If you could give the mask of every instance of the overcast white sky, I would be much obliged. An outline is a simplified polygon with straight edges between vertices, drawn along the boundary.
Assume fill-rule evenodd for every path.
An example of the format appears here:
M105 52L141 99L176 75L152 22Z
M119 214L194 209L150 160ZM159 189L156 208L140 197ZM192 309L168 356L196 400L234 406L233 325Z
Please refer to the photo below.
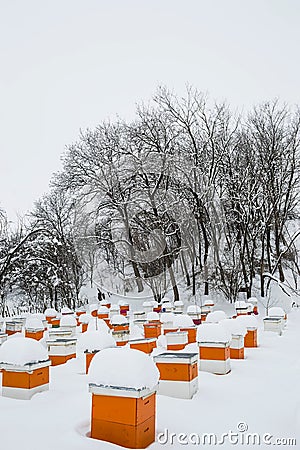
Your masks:
M76 140L80 128L93 127L102 120L117 114L125 118L132 117L136 102L149 99L159 84L165 84L181 94L187 81L218 99L226 99L235 107L247 108L258 101L277 97L292 104L300 103L299 81L300 77L299 51L300 43L300 0L37 0L0 0L0 152L0 205L6 209L10 219L15 219L16 212L24 213L38 197L47 191L51 174L61 168L60 157L66 145Z

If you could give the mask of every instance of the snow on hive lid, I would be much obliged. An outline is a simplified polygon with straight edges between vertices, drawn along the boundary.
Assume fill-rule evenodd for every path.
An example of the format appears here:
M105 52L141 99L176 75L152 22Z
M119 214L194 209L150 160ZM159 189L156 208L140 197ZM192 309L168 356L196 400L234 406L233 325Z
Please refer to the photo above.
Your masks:
M25 325L25 329L31 329L40 330L44 330L44 326L42 320L38 318L34 317L28 317L26 320Z
M183 306L184 305L183 301L179 300L174 302L174 306Z
M190 316L186 314L181 314L179 315L175 315L173 323L175 327L180 327L184 328L189 327L194 327L194 323Z
M218 342L225 343L229 342L231 339L231 335L229 331L224 328L221 324L215 323L206 323L199 325L197 331L197 340L199 343L203 342L216 343Z
M241 308L243 309L246 308L244 309L248 308L249 304L248 306L248 303L242 300L237 300L239 301L236 301L234 305L235 305L235 308Z
M160 320L162 323L173 322L175 317L175 314L171 313L162 313L160 317Z
M95 317L91 316L91 320L88 322L88 326L87 331L90 331L105 330L107 333L109 328L108 326L103 319L99 319Z
M88 331L80 336L78 340L77 345L78 350L91 352L103 350L103 349L116 346L116 343L113 337L106 331L102 330L95 331Z
M248 300L249 303L253 304L257 304L258 302L257 298L255 297L250 297Z
M272 307L269 309L268 316L269 317L285 317L285 311L280 307Z
M99 305L97 304L99 303L93 303L89 305L89 311L92 312L96 310L98 310Z
M73 312L70 308L66 307L64 307L61 309L61 313L62 315L67 314L72 314Z
M258 328L258 322L255 316L251 315L242 315L240 316L239 316L235 319L234 320L239 322L243 324L246 328Z
M118 303L119 306L129 306L129 303L128 302L123 300L119 300Z
M205 305L210 306L214 306L214 304L213 300L210 300L208 299L204 301L204 305L207 306Z
M111 321L110 319L111 324L116 325L121 325L126 324L128 323L128 319L124 316L119 314L115 314L117 315L112 316Z
M149 312L147 315L147 321L151 322L152 321L157 321L161 320L159 318L159 314L156 312Z
M241 321L237 321L236 319L232 319L228 318L221 321L220 320L220 325L224 326L232 335L245 336L247 332L247 330L246 325Z
M208 323L217 323L224 319L228 318L227 317L226 313L223 311L219 310L217 311L211 312L207 314L206 321Z
M108 314L110 310L105 306L100 306L97 311L98 314Z
M77 321L75 317L71 315L62 315L61 319L60 320L60 326L77 326Z
M99 302L100 306L105 306L109 304L110 303L106 300L102 300Z
M19 339L14 338L6 341L1 345L0 350L0 363L16 365L17 366L23 366L27 364L31 364L48 360L48 352L39 341L29 338L20 337Z
M161 301L161 303L172 303L172 300L168 297L166 296L165 295Z
M87 313L80 315L78 319L79 321L79 323L88 324L93 318L93 316L91 314Z
M152 389L158 384L160 374L153 360L148 355L141 351L124 347L118 348L113 348L105 349L95 355L91 362L88 374L89 382L99 385L137 389L147 388Z
M34 313L26 317L30 317L39 319L43 321L44 320L46 320L46 317L44 313Z
M143 307L153 307L152 302L153 301L144 301L142 304Z
M44 312L45 316L52 317L56 317L57 313L57 311L53 308L47 308Z
M201 312L201 307L197 305L189 305L187 309L187 313L193 314L197 313L200 314Z

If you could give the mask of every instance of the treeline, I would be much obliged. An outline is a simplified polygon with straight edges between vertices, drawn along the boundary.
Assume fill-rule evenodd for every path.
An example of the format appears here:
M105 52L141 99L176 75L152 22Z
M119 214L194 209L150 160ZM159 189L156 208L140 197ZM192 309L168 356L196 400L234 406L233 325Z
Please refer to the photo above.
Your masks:
M109 282L112 289L143 291L150 288L156 300L160 300L166 292L172 290L174 299L180 299L180 288L190 289L191 296L199 292L206 295L213 291L221 292L232 303L242 289L250 297L256 289L265 297L271 278L288 285L293 280L296 289L299 272L295 224L299 218L299 157L300 111L274 101L261 104L248 113L240 116L234 115L226 103L213 103L195 89L189 88L184 98L179 98L164 88L160 88L149 106L142 105L137 108L136 119L130 123L119 121L102 123L93 130L82 131L77 142L69 146L63 157L63 170L54 176L50 193L37 202L26 229L10 234L2 225L0 285L3 305L8 291L13 288L25 293L32 304L57 306L63 304L73 307L78 303L78 294L82 284L97 279L102 285ZM6 260L13 249L13 256Z

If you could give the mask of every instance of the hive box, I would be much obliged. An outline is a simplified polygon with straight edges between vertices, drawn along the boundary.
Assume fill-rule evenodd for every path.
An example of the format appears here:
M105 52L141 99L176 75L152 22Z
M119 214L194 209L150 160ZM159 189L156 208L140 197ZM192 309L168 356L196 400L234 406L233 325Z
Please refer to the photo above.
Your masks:
M230 360L230 353L229 342L225 343L226 342L200 342L199 345L199 370L217 374L225 374L229 373L231 369Z
M12 335L18 332L22 332L23 324L24 323L23 320L14 320L12 321L7 321L6 324L6 331L7 335Z
M139 350L144 352L145 353L150 354L156 346L156 338L146 338L142 339L138 339L132 340L129 341L130 347L130 348Z
M50 339L46 341L48 347L49 359L51 360L51 364L54 366L66 363L69 359L76 358L76 338L68 338L64 339L60 339L54 339L50 340Z
M284 323L283 318L277 317L266 317L263 319L264 327L264 331L271 331L276 332L280 335L282 335L282 331L284 326Z
M107 441L128 448L145 448L155 441L155 422L156 400L156 390L125 388L110 386L109 387L90 383L89 390L92 394L91 433L91 438Z
M181 327L180 326L179 331L184 331L188 333L188 344L192 343L196 343L196 338L197 330L196 326L192 327Z
M44 330L32 328L25 328L25 337L31 338L37 340L38 340L42 339L44 334Z
M197 353L163 353L154 357L154 360L160 372L160 378L158 390L159 394L178 398L191 399L198 390L198 357Z
M68 330L59 328L57 328L49 330L49 338L52 339L61 339L70 338L72 335L72 330Z
M119 331L112 331L112 335L116 342L117 346L123 346L127 344L129 340L129 330L121 330Z
M183 350L187 344L188 342L188 333L185 331L175 331L177 332L172 332L166 333L167 346L167 350L175 351L176 350Z
M244 359L244 336L242 335L233 334L232 337L230 344L230 359Z
M145 338L158 338L161 334L161 324L159 323L153 323L149 322L151 323L146 323L143 325Z
M50 361L44 361L35 363L27 364L21 367L10 364L2 364L1 366L3 374L2 375L2 395L11 398L28 400L31 399L34 394L45 391L49 389L49 371Z
M247 328L247 332L244 338L244 346L247 348L255 348L258 346L257 333L257 328L251 327L252 328Z

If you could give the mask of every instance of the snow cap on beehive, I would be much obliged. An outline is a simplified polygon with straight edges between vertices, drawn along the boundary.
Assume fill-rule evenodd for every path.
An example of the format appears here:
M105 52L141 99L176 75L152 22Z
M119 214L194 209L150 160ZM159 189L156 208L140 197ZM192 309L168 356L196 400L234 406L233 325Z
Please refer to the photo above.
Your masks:
M98 351L102 350L106 348L115 347L116 343L113 337L108 333L102 330L95 331L88 331L79 336L77 344L77 350L82 352L86 351L91 352Z
M271 317L284 317L286 313L285 312L282 307L273 307L269 308L268 316Z
M108 333L109 332L109 328L108 326L103 319L99 319L95 317L91 316L93 318L88 322L88 326L87 331L92 331L103 330Z
M239 300L234 303L236 309L237 308L246 308L244 309L248 308L248 303L242 300Z
M26 320L25 325L25 329L31 329L40 330L44 330L44 326L42 320L38 318L34 317L28 317Z
M220 310L212 312L211 312L207 314L206 318L206 322L209 323L218 323L222 320L227 318L227 316L225 312L223 311L218 311Z
M148 355L141 351L125 347L119 348L113 348L105 349L97 353L92 360L89 370L89 382L99 385L138 389L146 388L153 389L158 383L160 375L155 363Z
M56 317L57 315L57 311L53 308L48 308L44 311L44 315L48 317Z
M255 316L251 315L242 315L240 316L239 316L235 319L234 320L239 322L243 324L246 328L258 328L258 322Z
M193 314L197 313L195 314L200 314L201 312L201 307L197 305L189 305L187 309L187 313Z
M199 325L197 331L197 341L200 343L208 342L209 343L216 343L214 342L222 343L226 343L231 341L231 335L229 331L220 324L218 323L206 323Z
M93 316L91 314L87 313L80 315L78 319L79 323L86 324L88 324L93 318Z
M163 323L173 322L175 318L175 314L173 313L162 313L160 317L160 321Z
M247 300L248 302L249 303L256 305L258 302L258 301L256 297L251 297Z
M71 315L62 315L62 316L60 320L60 325L61 327L66 326L77 326L77 321L75 317Z
M160 320L159 315L157 312L149 312L146 317L148 322L154 321L158 321Z
M190 316L186 314L182 314L178 315L175 315L174 319L173 324L175 327L182 327L180 328L193 327L194 325L194 323Z
M220 325L221 325L228 330L231 334L231 335L244 336L246 335L247 331L246 325L242 322L244 321L237 321L236 319L232 319L228 318L220 321Z
M0 350L0 363L16 365L17 366L23 366L27 364L30 364L48 360L48 352L39 341L29 338L20 337L18 338L13 338L6 341L1 345Z
M128 323L128 319L124 316L120 314L115 314L117 315L112 316L111 320L111 324L116 325L121 325L126 324Z
M71 314L74 312L68 307L64 307L61 309L61 313L62 315L67 314Z

